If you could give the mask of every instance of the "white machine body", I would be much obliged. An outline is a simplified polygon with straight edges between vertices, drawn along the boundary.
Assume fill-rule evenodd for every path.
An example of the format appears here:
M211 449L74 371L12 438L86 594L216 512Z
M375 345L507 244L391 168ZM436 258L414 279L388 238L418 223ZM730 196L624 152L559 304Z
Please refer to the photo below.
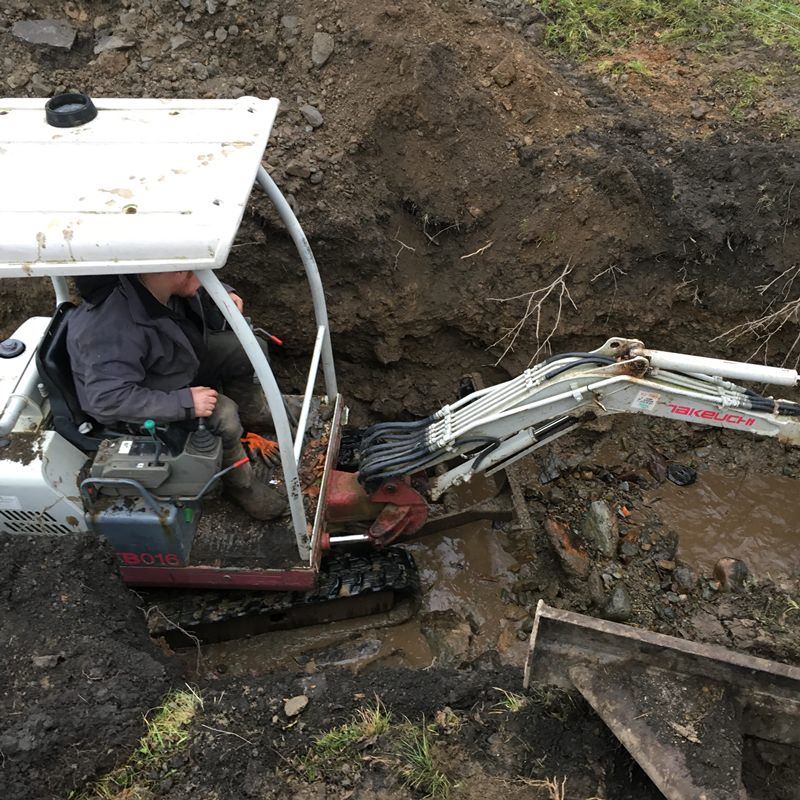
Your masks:
M79 533L87 530L83 508L78 489L79 472L87 460L87 456L54 431L44 431L37 434L24 434L14 439L13 448L0 450L0 532L14 534L37 534L50 535Z
M50 319L46 317L35 317L27 320L17 329L12 338L23 343L25 349L20 355L10 358L0 358L0 407L7 408L14 403L22 403L22 410L11 432L11 445L0 449L0 532L14 534L73 534L87 529L78 489L79 473L87 460L87 456L53 430L42 430L42 423L49 410L47 400L41 394L35 357L37 349Z

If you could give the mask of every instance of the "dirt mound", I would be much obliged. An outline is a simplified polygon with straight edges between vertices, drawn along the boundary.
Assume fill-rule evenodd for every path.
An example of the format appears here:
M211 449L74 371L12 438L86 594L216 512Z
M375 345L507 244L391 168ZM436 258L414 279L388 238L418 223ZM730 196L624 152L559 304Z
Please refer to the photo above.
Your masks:
M0 660L0 794L5 798L62 797L71 790L83 786L90 777L108 770L132 750L142 733L142 715L159 704L178 672L148 637L135 596L120 583L112 551L92 538L5 536L0 537L0 638L3 642L3 656Z
M10 95L42 97L72 87L102 96L210 97L277 96L283 101L265 160L309 234L326 286L340 383L356 422L426 414L454 398L460 374L480 369L489 383L524 368L538 349L591 350L611 335L640 336L652 347L739 358L750 355L753 340L710 340L790 297L799 252L797 139L737 125L718 112L696 118L688 113L702 66L680 64L661 86L610 83L579 66L553 61L528 28L538 18L528 4L336 0L332 3L187 0L62 3L10 0L0 9L1 76ZM167 796L321 796L325 788L301 786L286 759L303 752L317 733L346 718L358 695L378 692L396 715L433 717L447 704L463 719L458 735L443 746L475 795L538 797L526 780L567 773L571 795L647 799L654 792L603 726L582 707L534 703L515 716L495 714L493 684L515 690L520 675L478 669L469 673L399 671L365 676L331 673L210 682L190 751L158 779ZM172 674L146 637L134 596L119 586L110 555L89 540L3 539L1 634L7 643L0 669L4 725L0 740L2 796L62 795L129 753L143 731L142 714L162 698ZM599 614L620 585L632 594L631 622L796 662L800 653L791 588L768 582L722 600L710 578L680 573L675 553L679 531L665 529L646 504L664 459L798 475L798 461L773 443L738 444L708 431L693 435L639 421L581 434L528 464L525 490L538 535L548 515L578 524L593 499L642 512L626 529L618 559L599 559L586 582L564 575L547 540L528 531L511 532L518 563L512 601L528 609L542 596L551 604ZM274 361L286 391L301 389L314 334L306 281L294 250L267 204L257 198L246 219L224 275L243 295L254 318L287 342ZM7 333L34 311L50 312L50 290L42 281L4 283L0 327ZM753 796L790 797L797 784L780 776L787 758L749 745ZM364 775L334 775L332 790L372 796L408 796L398 776L382 768L380 751ZM77 34L71 49L29 45L11 32L18 20L63 16ZM301 692L312 697L308 710L295 726L282 717L282 699ZM789 325L770 342L769 360L778 362L789 352L796 333ZM520 326L532 291L542 300L538 331L533 316ZM603 452L603 442L616 436L626 445L620 457ZM790 270L763 295L756 289Z

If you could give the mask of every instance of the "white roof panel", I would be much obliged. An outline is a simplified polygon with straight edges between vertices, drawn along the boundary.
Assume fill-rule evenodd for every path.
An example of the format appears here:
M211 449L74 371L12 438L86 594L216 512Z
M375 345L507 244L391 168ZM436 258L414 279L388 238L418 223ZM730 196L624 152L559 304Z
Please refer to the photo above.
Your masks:
M44 107L47 99L0 99L0 277L75 275L216 268L223 266L240 223L278 108L278 101L245 97L234 100L93 99L99 113L93 121L75 128L58 128L47 125Z

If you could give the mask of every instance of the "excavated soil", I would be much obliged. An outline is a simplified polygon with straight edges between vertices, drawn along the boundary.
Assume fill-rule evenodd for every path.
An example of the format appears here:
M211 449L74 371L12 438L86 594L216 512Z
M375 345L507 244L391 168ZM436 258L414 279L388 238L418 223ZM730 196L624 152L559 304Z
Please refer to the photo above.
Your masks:
M194 0L53 3L10 0L0 10L0 75L6 95L42 97L72 87L102 96L235 97L246 94L283 100L264 162L299 214L320 265L329 306L339 382L357 423L425 415L454 398L461 374L479 371L488 384L517 373L542 352L592 349L614 334L640 338L652 347L741 359L752 356L795 363L796 319L765 342L723 334L791 297L800 248L797 133L777 122L797 113L800 79L790 54L743 40L711 57L689 47L639 46L619 57L645 61L650 75L601 76L596 61L567 63L526 36L539 18L534 7L514 2L266 2ZM323 732L377 694L396 717L432 720L448 706L461 724L438 729L435 748L458 784L453 796L546 797L531 780L567 776L567 798L657 798L658 792L583 702L537 690L517 714L498 706L501 689L520 691L522 648L537 600L800 665L800 599L793 513L752 514L736 536L753 575L734 593L712 575L711 564L730 550L737 491L713 492L723 474L757 509L761 492L776 506L800 473L798 451L728 433L636 418L594 424L523 463L519 477L533 526L505 525L492 554L479 548L492 529L449 532L414 548L423 566L424 595L418 618L388 647L374 631L346 637L345 656L299 648L293 663L262 658L277 671L237 666L233 650L206 651L200 670L185 668L206 699L186 749L154 781L154 793L169 797L420 797L402 783L378 741L368 747L361 765L309 784L297 773L296 758ZM128 757L144 729L142 715L182 680L177 665L147 639L140 599L120 586L108 550L92 542L6 536L2 542L0 796L11 798L63 797ZM255 197L225 272L257 321L286 341L273 359L285 392L301 391L315 327L303 271L274 214ZM798 799L796 756L745 741L745 781L752 798ZM37 280L5 281L0 299L0 330L7 335L29 314L49 312L50 288ZM783 80L744 114L733 114L731 74L767 60ZM78 32L70 50L28 45L9 31L16 20L65 17ZM581 539L582 521L593 500L605 500L618 522L621 545L611 558ZM577 575L566 572L545 532L548 521L572 530L586 555ZM696 487L678 488L664 481L674 463L698 469ZM521 326L529 294L552 286L539 318ZM311 700L299 722L282 716L282 699L303 693ZM331 33L334 50L321 67L311 61L316 32ZM125 46L95 55L94 46L113 33ZM720 534L706 521L711 504L725 510ZM309 103L322 117L302 115ZM773 559L757 560L766 545Z

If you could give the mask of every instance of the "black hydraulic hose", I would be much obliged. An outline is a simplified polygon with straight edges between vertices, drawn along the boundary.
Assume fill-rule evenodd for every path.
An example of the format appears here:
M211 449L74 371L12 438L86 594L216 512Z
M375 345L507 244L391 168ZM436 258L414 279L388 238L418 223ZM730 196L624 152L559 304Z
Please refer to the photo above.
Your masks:
M479 470L480 466L487 457L499 447L501 441L500 439L496 439L477 455L471 468L474 473Z
M405 422L392 422L378 423L368 428L365 432L365 437L371 437L381 432L386 429L393 431L412 430L427 426L434 421L433 414L425 419Z
M534 433L538 441L544 441L553 435L559 433L563 430L567 430L580 424L580 419L568 416L549 422L539 429L535 429Z
M366 467L359 466L359 473L366 478L371 477L374 473L382 471L390 467L399 466L408 462L412 456L416 456L417 459L426 457L430 455L429 451L423 449L418 452L414 452L393 458L385 459L381 460L376 463L367 465Z
M551 356L535 366L545 366L559 360L566 358L584 358L603 357L593 353L585 352L568 352Z
M362 457L367 460L384 453L399 452L409 448L413 448L425 444L425 439L419 439L407 440L400 442L383 443L370 445L370 447L362 451Z
M581 365L595 363L593 364L610 365L616 363L613 359L602 356L589 356L562 366L553 370L545 375L545 379L549 380L563 373Z
M439 459L440 453L431 453L426 457L405 465L403 470L390 470L374 474L365 475L359 471L359 480L362 484L371 483L375 484L391 478L402 477L422 470L434 463Z
M359 471L366 475L376 471L381 471L387 467L413 460L428 454L431 451L426 448L415 448L415 449L393 454L388 454L381 457L363 461L359 465Z

